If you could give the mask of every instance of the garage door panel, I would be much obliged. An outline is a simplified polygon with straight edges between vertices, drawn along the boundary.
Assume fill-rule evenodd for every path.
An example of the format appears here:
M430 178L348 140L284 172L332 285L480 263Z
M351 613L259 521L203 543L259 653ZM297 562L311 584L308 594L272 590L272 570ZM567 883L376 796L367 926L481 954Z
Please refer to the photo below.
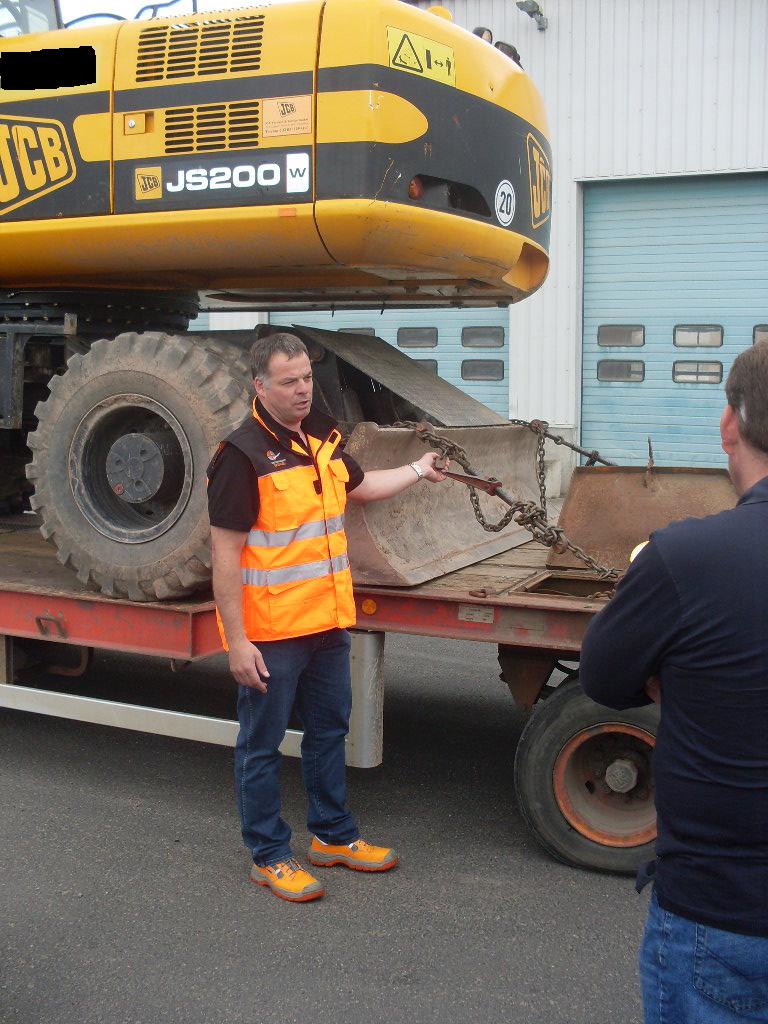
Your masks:
M647 437L651 435L658 465L725 465L717 427L724 402L724 382L735 356L752 343L754 326L768 320L768 175L744 175L599 183L584 188L584 283L582 389L582 443L626 464L644 464L647 459ZM674 344L676 325L716 325L722 328L722 345L694 347ZM642 325L645 333L643 346L597 345L600 325ZM722 371L722 382L711 383L691 365L682 368L691 382L674 381L673 366L680 364L713 364L714 379ZM598 380L598 365L607 361L601 373L614 379Z

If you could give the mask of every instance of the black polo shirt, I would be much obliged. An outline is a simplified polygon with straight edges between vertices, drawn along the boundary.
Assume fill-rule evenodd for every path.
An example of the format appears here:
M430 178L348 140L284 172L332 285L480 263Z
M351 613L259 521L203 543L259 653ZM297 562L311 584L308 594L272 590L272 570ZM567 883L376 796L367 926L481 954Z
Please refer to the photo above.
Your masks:
M237 445L225 442L215 455L208 468L208 501L210 524L214 526L239 532L250 531L258 516L259 506L258 476L250 459ZM264 423L277 437L283 446L289 448L292 439L304 447L299 434L289 430L272 418L258 399L257 410ZM324 437L334 425L330 419L312 409L302 424L302 430L316 437ZM341 457L349 473L349 480L346 485L347 492L355 489L363 481L364 472L357 462L345 452L341 452ZM250 422L256 422L251 415Z
M658 819L656 890L661 907L693 921L746 935L768 936L768 476L742 497L735 508L707 518L679 521L656 533L633 563L612 600L591 622L582 645L580 676L584 691L597 702L619 709L648 704L643 686L651 675L661 676L661 722L653 761Z

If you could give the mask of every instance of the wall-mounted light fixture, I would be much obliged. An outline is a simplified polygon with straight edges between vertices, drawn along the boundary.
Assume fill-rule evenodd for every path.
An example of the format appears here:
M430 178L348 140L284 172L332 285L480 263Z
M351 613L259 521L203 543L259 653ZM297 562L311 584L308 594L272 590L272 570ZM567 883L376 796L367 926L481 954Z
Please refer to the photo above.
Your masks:
M517 0L516 5L522 12L526 14L534 20L539 31L544 31L547 27L548 23L547 19L544 15L540 3L536 0Z

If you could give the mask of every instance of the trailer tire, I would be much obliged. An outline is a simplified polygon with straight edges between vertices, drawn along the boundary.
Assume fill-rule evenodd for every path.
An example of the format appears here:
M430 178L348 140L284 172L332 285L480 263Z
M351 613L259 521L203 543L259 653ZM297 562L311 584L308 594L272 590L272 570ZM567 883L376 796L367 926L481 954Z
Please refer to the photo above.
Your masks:
M593 703L575 682L562 683L548 699L537 703L518 742L514 769L516 794L523 817L542 846L557 859L572 865L629 875L653 857L656 832L651 759L659 718L657 705L617 712Z
M55 545L60 563L74 567L80 580L110 596L142 601L181 597L210 584L211 566L206 495L206 467L218 443L242 420L248 409L249 393L224 364L196 342L194 334L125 333L112 340L97 340L86 354L69 358L67 371L49 382L50 397L35 408L39 428L27 438L34 457L26 472L36 489L30 503L42 519L41 533Z

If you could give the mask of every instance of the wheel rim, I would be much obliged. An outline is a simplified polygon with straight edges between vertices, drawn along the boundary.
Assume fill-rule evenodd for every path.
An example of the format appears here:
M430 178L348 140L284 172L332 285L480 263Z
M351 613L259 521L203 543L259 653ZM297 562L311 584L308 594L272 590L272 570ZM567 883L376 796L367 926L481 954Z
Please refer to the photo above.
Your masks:
M86 519L103 536L121 543L138 544L152 541L169 530L179 518L188 504L193 484L193 466L191 445L180 423L166 407L146 396L128 394L109 397L92 408L77 427L70 447L68 472L75 502Z
M637 847L653 841L657 835L651 757L655 742L654 736L645 730L627 724L609 723L593 726L574 735L561 750L554 765L553 778L554 793L560 811L572 827L583 836L602 845L621 848Z

